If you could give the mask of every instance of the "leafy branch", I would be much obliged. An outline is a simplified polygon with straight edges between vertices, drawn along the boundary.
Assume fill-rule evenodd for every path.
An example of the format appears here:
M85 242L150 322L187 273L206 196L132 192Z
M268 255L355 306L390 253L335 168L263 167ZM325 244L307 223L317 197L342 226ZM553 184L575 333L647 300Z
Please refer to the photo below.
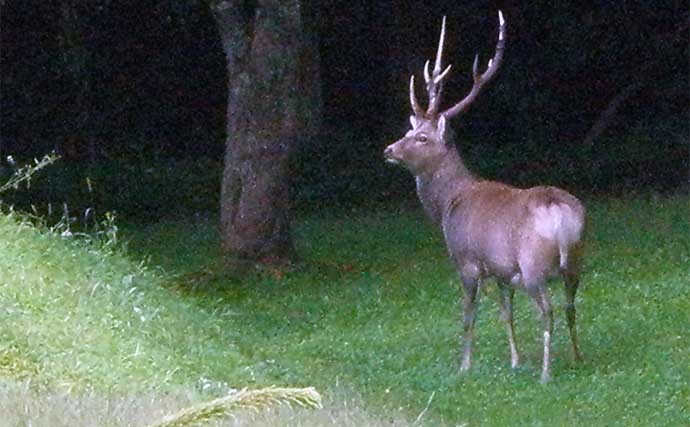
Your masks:
M14 171L10 179L1 186L0 187L0 193L4 192L10 189L17 189L21 183L26 182L28 186L33 175L40 170L50 165L59 159L61 157L53 152L44 156L41 160L34 159L34 162L23 166ZM12 162L11 157L7 158Z

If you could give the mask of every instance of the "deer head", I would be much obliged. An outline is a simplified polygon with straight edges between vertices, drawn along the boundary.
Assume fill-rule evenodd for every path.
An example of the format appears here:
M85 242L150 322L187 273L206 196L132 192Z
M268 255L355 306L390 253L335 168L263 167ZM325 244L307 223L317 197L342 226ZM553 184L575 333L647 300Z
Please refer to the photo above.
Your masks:
M478 55L475 55L473 66L473 76L474 84L468 95L455 105L443 111L439 111L444 80L450 72L451 64L443 70L442 63L442 56L445 37L446 17L443 18L439 43L433 70L429 71L430 62L428 60L424 67L424 77L429 102L426 112L421 108L416 98L414 74L410 79L410 103L414 114L410 118L411 128L404 137L387 147L383 153L388 162L405 165L414 175L420 175L435 169L446 155L448 151L456 148L446 145L450 138L447 137L447 121L451 118L465 112L476 99L486 83L490 81L496 73L502 61L505 44L505 21L502 14L499 10L499 36L494 57L489 60L486 72L478 74Z

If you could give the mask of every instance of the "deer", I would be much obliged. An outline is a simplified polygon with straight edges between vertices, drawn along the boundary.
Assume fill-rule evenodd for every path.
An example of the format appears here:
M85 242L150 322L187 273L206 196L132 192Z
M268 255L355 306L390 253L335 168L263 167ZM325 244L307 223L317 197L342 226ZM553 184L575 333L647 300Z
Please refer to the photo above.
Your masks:
M423 68L429 107L424 111L416 99L414 73L409 80L409 97L413 113L410 117L411 129L400 139L385 148L384 157L387 162L403 166L415 176L417 194L428 217L441 228L450 258L460 275L463 291L463 329L460 371L465 372L471 368L474 329L479 291L483 280L493 278L498 284L501 316L507 332L512 369L521 364L513 327L513 298L516 289L525 291L534 303L543 325L543 354L541 382L546 384L551 379L550 368L551 337L553 330L553 313L547 281L560 276L565 284L565 311L573 355L576 361L582 361L577 339L575 299L580 280L583 251L583 234L585 226L585 208L577 198L562 189L550 186L540 186L524 189L477 177L466 167L454 140L454 135L448 124L450 119L463 113L475 102L484 87L493 79L502 62L506 41L506 24L503 15L499 10L499 33L495 53L482 74L478 73L478 54L474 59L472 70L473 86L464 99L443 111L440 107L444 80L448 75L452 65L442 68L442 58L446 27L446 17L442 21L441 32L433 70L429 71L429 60Z

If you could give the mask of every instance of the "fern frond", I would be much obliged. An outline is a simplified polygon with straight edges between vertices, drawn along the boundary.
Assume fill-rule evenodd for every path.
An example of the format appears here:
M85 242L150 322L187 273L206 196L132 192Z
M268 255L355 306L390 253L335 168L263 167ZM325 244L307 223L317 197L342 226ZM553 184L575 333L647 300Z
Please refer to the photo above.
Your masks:
M211 421L230 416L235 412L242 409L257 411L272 406L284 405L297 406L308 408L322 408L321 396L313 387L303 388L291 388L269 387L263 389L253 390L243 389L230 395L183 409L174 414L168 416L148 427L186 427L202 425Z

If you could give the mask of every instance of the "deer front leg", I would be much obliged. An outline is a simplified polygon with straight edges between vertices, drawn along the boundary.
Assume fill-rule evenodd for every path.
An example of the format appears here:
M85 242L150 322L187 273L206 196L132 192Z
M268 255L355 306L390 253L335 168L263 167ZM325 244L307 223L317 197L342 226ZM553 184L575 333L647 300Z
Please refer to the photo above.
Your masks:
M473 332L475 320L476 308L476 303L479 286L479 282L478 278L466 277L463 276L463 286L464 290L463 307L463 349L461 359L460 371L467 371L471 365L471 357L473 341Z
M506 327L511 356L511 367L516 368L519 364L519 356L514 336L513 309L513 304L514 288L511 287L499 281L498 285L500 290L500 296L501 318Z

